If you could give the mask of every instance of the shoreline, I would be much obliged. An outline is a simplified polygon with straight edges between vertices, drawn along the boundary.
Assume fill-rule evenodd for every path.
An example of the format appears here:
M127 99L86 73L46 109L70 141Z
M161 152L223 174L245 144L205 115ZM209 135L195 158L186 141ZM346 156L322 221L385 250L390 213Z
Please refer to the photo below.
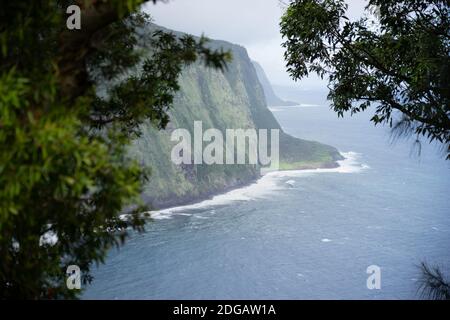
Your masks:
M149 213L172 209L178 207L193 205L200 203L204 201L211 200L216 196L223 195L231 191L236 190L242 188L248 187L256 183L263 177L268 174L260 174L254 178L247 181L228 186L222 189L209 192L194 196L179 197L175 199L162 200L160 205L156 205L149 203L150 209ZM335 169L340 167L340 164L337 162L347 159L340 151L339 154L342 158L342 160L336 160L332 162L326 162L322 163L318 166L310 165L306 165L296 168L273 171L276 172L303 171L309 170L326 169Z

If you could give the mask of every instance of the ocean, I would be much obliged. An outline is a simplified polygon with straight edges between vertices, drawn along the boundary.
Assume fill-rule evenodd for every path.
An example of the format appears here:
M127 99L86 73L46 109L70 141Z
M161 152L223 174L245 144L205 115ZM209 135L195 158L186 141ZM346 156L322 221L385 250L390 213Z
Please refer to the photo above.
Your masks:
M148 224L145 233L132 235L121 249L111 249L104 264L93 269L94 280L81 297L86 299L423 299L418 290L421 276L419 266L421 262L440 266L443 272L450 276L450 164L438 147L423 143L419 156L412 140L405 139L393 141L388 128L374 126L369 121L371 112L340 118L328 108L324 93L303 93L296 98L301 104L295 107L272 107L272 111L286 132L300 138L319 141L336 147L345 157L339 168L270 173L248 187L237 189L196 204L163 210L153 214L154 221ZM369 289L367 268L374 265L380 268L380 289Z

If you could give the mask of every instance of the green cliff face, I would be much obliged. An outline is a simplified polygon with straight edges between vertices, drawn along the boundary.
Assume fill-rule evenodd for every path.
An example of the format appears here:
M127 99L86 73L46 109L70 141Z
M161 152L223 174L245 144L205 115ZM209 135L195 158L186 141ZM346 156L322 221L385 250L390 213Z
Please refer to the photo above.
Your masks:
M144 198L156 208L181 204L200 199L224 190L251 182L259 176L259 168L253 165L175 165L170 158L172 148L177 142L170 141L171 132L178 127L188 129L193 137L194 121L203 121L203 131L209 128L217 128L225 134L225 129L253 128L262 129L281 129L273 115L267 107L262 87L258 80L254 67L244 47L221 41L211 41L211 47L221 47L232 51L233 59L224 73L210 69L198 64L187 67L179 78L181 89L177 94L170 115L171 122L165 130L159 131L149 124L142 127L142 135L134 144L131 151L132 156L137 158L144 165L151 167L151 176L144 192ZM341 157L335 148L318 143L302 140L290 136L280 131L280 165L282 169L292 169L335 166L335 161Z

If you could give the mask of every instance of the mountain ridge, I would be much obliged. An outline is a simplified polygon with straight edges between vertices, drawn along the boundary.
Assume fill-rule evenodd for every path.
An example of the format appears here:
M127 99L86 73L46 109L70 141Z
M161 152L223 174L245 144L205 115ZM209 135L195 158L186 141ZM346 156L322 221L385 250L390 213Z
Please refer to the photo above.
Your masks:
M294 106L299 104L296 102L284 100L278 97L274 91L273 87L264 70L260 64L256 61L252 60L252 63L254 67L260 83L261 83L268 106Z

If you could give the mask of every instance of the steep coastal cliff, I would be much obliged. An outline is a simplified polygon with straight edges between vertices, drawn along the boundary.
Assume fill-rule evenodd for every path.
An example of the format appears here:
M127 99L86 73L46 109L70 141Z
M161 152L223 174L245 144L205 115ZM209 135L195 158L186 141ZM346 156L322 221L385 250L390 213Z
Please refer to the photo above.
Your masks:
M170 141L171 132L177 128L184 128L193 133L194 121L202 121L203 129L216 128L223 132L227 129L251 128L260 129L280 129L280 169L296 169L322 167L333 167L341 157L335 148L315 142L295 138L284 133L267 105L262 86L258 79L257 74L245 48L224 41L212 40L210 46L216 48L222 47L232 52L233 60L229 63L227 71L223 72L207 68L199 63L186 67L179 79L181 89L177 94L169 116L171 120L166 130L160 131L150 125L143 126L142 135L135 143L130 153L143 164L152 168L152 173L143 195L146 201L157 208L182 204L201 199L222 191L250 183L259 177L260 171L256 165L205 165L176 165L170 160L171 151L176 142Z

